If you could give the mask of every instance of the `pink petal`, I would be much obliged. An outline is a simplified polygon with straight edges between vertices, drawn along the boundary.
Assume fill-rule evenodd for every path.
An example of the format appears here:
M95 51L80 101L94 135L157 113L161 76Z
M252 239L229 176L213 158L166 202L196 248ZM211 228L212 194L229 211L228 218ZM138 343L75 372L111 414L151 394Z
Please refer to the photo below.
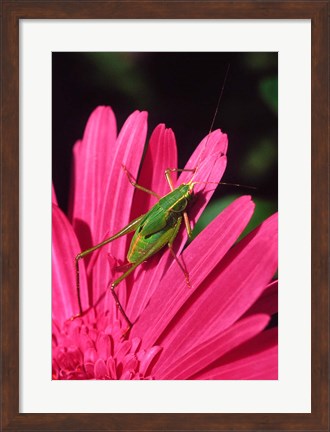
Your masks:
M95 348L91 347L92 348L87 348L84 352L84 362L85 364L89 363L94 364L96 361L98 357L97 353Z
M104 192L107 178L112 169L113 159L113 154L117 132L116 121L115 117L110 107L106 107L100 106L94 110L89 119L86 126L83 139L75 144L73 152L73 169L71 190L70 203L70 217L83 251L100 240L99 226L100 228L101 211L104 199Z
M244 316L249 316L254 314L263 313L270 315L272 315L278 312L278 281L276 280L268 285L262 293L261 295L251 307L245 314Z
M256 315L238 322L222 333L208 339L201 344L190 350L177 360L173 362L165 350L162 359L162 366L158 369L159 361L156 365L154 374L156 379L180 380L189 378L217 360L229 351L262 331L269 321L269 317L265 315Z
M197 172L194 178L195 181L209 181L204 177L209 174L207 170L206 173L203 169L206 160L214 158L214 154L215 155L219 153L225 155L227 151L228 143L228 139L226 134L222 133L220 129L217 129L205 137L198 146L190 158L185 167L185 169L193 169L193 170L197 168ZM177 185L182 183L186 183L192 178L192 173L186 172L182 172L178 180Z
M115 361L113 357L109 357L107 360L107 367L110 379L117 379L117 371Z
M130 222L130 213L135 189L129 182L125 173L122 168L124 164L133 177L136 177L139 169L145 143L147 128L147 113L135 111L127 120L121 130L116 142L115 154L112 155L113 159L113 165L112 172L107 175L108 180L107 185L103 199L103 228L102 233L109 231L112 236ZM126 241L118 241L110 245L109 252L118 259L124 258L126 250ZM118 257L114 250L122 252Z
M129 353L123 360L122 364L123 368L123 370L134 370L137 368L138 364L138 360L135 354L131 353Z
M238 199L225 209L188 247L181 257L190 276L192 287L188 288L181 270L175 260L161 282L157 281L157 275L151 279L150 284L155 284L156 290L147 307L132 329L131 335L140 335L143 340L143 346L149 346L154 344L181 307L199 286L225 254L239 236L253 213L254 205L250 197L246 196Z
M96 343L96 347L98 355L98 356L104 360L107 360L108 357L111 356L112 352L112 341L109 335L101 334L100 333Z
M138 184L157 193L158 195L163 196L170 192L170 188L165 178L165 169L170 168L177 167L177 151L174 133L171 129L166 129L164 124L160 124L155 129L151 135L138 180ZM132 207L131 218L132 220L148 211L158 201L157 198L143 191L136 189ZM174 183L176 180L176 173L173 174Z
M63 322L75 315L79 312L78 298L76 289L75 268L74 264L75 260L75 256L79 253L80 247L72 227L63 212L53 203L52 210L52 313L53 319ZM83 309L87 309L89 305L88 302L87 285L84 265L80 265L80 288L81 300Z
M115 148L112 155L113 162L111 169L106 176L107 182L103 195L102 216L99 221L99 233L103 233L99 241L102 241L105 234L114 235L130 222L130 212L135 188L130 184L125 173L122 168L123 163L135 178L137 175L144 147L147 128L147 113L135 111L126 121L117 139ZM108 263L108 254L119 260L125 260L127 249L127 236L124 236L109 244L101 249L97 260L92 268L88 267L93 285L93 303L96 303L98 300L106 291L108 284L112 279L111 270ZM124 306L125 302L125 280L120 285L118 292L119 297ZM112 310L115 306L112 298L110 304L106 304L104 308Z
M52 183L52 203L58 205L55 191L54 186Z
M98 359L95 364L94 366L94 370L95 378L98 379L103 379L107 378L108 370L106 366L105 361L101 359Z
M72 370L79 366L81 363L82 365L83 358L82 354L79 349L75 346L73 346L68 348L61 348L63 347L58 348L56 353L55 354L57 362L60 368L66 370Z
M219 360L218 365L212 368L208 368L203 372L197 374L192 378L202 380L210 379L215 380L278 380L278 361L277 328L273 328L263 332L251 340L226 355Z
M177 152L175 138L174 134L171 129L166 129L164 125L158 125L151 136L146 155L143 162L141 173L139 177L139 184L157 193L161 196L166 195L170 190L164 174L167 168L177 166ZM138 305L145 304L151 296L154 288L147 283L150 276L146 267L147 263L134 271L134 280L139 282L134 284L134 288L130 296L126 311L130 317L133 308L135 316L139 313ZM148 211L157 202L157 198L150 195L137 189L134 198L132 208L131 220ZM150 259L151 265L159 261L159 256ZM173 180L176 181L176 173L173 173Z
M135 353L139 350L141 343L141 339L139 338L132 338L131 341L131 345L130 352Z
M219 182L226 167L226 158L224 155L227 149L228 140L226 135L217 130L204 139L200 144L186 165L185 169L191 169L198 168L196 175L190 172L183 172L176 184L176 187L183 182L187 182L193 178L197 181L205 181ZM138 316L149 300L163 275L168 269L174 259L166 247L161 253L152 258L145 264L143 269L145 274L149 274L143 279L135 278L134 292L137 286L138 288L139 302L134 296L129 303L129 311L134 309L133 316ZM194 227L198 219L216 189L216 184L196 184L194 191L196 196L196 200L188 210L189 218L191 227ZM182 227L175 240L173 247L178 256L187 241L187 235L186 230ZM143 293L140 293L142 289Z
M120 380L132 380L134 375L134 371L126 370L126 372L125 370L121 376L120 375Z
M79 346L82 352L86 352L84 351L91 348L94 348L94 343L90 337L87 332L82 332L80 335L79 342Z
M146 375L150 366L154 360L157 355L158 354L162 351L162 347L158 346L153 346L146 351L144 352L143 350L143 355L141 359L140 360L140 366L139 370L142 375Z
M229 251L218 267L208 277L197 294L189 299L157 343L161 345L166 345L168 349L172 351L174 357L188 349L200 344L208 338L213 336L226 329L242 316L260 295L276 271L278 258L277 251L277 215L276 213Z
M201 141L199 145L187 163L184 169L197 169L195 174L188 172L182 172L175 186L189 182L193 177L193 181L202 183L196 184L194 188L194 194L196 199L189 210L189 218L192 229L212 196L217 186L216 184L212 183L205 184L205 182L220 182L226 167L227 161L226 154L228 143L227 135L222 133L220 130L215 130ZM187 239L187 235L185 230L181 230L177 238L176 244L174 246L177 253L181 251Z
M132 343L130 340L125 340L119 345L119 349L115 352L115 356L117 360L118 363L123 361L123 360L128 353L129 353L131 349ZM118 345L117 346L118 348Z
M191 229L193 229L196 223L215 191L216 185L212 184L205 185L196 185L194 192L195 192L196 200L188 211ZM215 181L215 179L219 180L222 176L225 170L227 161L226 157L219 153L212 165L207 167L210 172L207 181ZM174 241L173 248L177 255L179 255L183 249L187 241L188 237L186 230L183 226ZM173 261L171 254L167 251L157 267L157 273L162 276L169 268Z

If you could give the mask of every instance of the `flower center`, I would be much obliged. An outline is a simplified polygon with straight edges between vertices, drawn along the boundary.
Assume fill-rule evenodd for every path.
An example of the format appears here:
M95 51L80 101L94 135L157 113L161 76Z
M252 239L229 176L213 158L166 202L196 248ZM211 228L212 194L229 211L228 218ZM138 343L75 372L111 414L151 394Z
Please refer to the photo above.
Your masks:
M53 366L52 379L84 380L89 379L129 380L134 379L153 379L152 368L162 348L158 346L153 346L147 349L141 349L141 338L135 338L126 340L122 339L123 330L119 322L109 323L109 318L105 315L94 319L89 316L66 322L61 329L54 321L53 326Z

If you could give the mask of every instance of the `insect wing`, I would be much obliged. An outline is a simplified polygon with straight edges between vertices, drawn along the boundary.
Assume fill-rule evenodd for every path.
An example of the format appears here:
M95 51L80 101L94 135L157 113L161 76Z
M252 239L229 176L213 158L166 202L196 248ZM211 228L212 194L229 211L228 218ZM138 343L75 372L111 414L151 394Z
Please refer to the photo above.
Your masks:
M182 217L179 217L174 225L175 226L166 227L152 234L145 236L137 232L134 235L131 243L129 252L127 257L130 262L133 263L140 261L144 261L156 253L165 246L169 244L173 239L173 235L176 234L182 219Z

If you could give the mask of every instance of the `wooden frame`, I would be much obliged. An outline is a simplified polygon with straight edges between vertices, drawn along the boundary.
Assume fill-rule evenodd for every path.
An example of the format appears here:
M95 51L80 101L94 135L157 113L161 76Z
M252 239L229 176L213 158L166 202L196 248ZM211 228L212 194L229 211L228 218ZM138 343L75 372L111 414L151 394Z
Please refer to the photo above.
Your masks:
M2 299L2 431L45 430L189 430L328 430L328 348L329 338L328 315L328 239L329 217L328 149L329 81L328 59L329 1L230 1L171 1L167 2L147 1L69 1L46 0L42 2L29 0L24 1L2 0L2 138L1 154L2 166L2 201L1 205L2 221ZM293 19L311 19L312 25L312 414L109 414L19 414L19 161L19 19L66 19L128 19Z

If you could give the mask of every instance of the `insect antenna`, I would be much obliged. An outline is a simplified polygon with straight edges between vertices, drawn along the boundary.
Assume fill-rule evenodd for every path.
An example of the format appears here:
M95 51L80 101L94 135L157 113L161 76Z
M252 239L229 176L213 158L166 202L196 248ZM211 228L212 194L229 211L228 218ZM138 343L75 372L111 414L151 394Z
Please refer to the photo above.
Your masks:
M230 63L228 63L223 81L216 107L211 124L209 130L204 146L204 148L199 157L198 162L191 180L192 183L193 179L198 171L202 157L207 147L208 142L211 134L212 133L215 121L218 114L220 104L223 94L227 79L230 67Z
M199 181L195 182L191 182L195 185L196 184L210 184L225 185L230 186L241 187L249 189L257 190L257 188L253 186L240 184L234 183L222 182L204 181Z
M212 131L217 115L219 110L220 102L221 101L225 86L226 82L230 67L230 62L227 67L221 90L218 99L217 104L213 118L211 124L209 131L209 136Z

